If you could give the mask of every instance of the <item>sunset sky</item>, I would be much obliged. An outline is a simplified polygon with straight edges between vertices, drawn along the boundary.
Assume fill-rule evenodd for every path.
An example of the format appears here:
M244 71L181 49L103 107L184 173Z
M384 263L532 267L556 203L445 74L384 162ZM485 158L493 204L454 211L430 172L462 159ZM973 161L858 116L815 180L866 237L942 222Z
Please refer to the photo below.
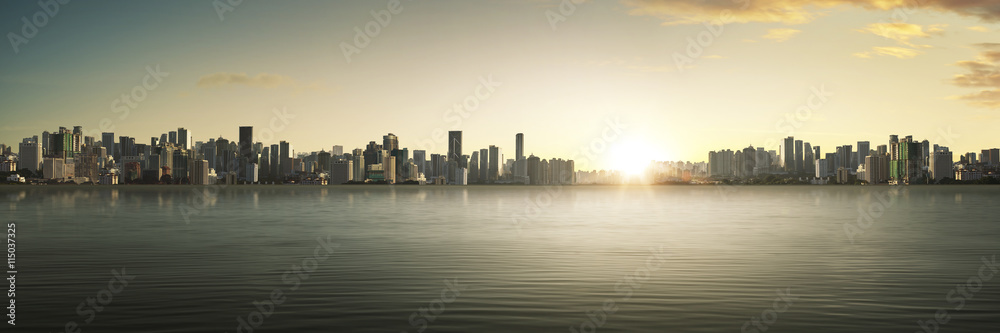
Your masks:
M645 151L643 159L704 161L708 151L764 145L775 150L778 138L793 135L833 153L835 146L868 139L874 146L887 142L889 134L910 135L965 152L1000 146L997 129L1000 124L1000 5L992 1L976 0L749 0L639 0L571 2L532 0L508 1L402 1L393 15L387 8L392 1L243 1L232 7L225 1L69 1L51 17L34 1L0 4L0 29L7 37L0 53L0 142L16 146L21 138L76 125L98 132L103 119L117 135L137 136L137 143L179 127L189 128L198 142L221 136L237 140L239 126L253 125L260 133L277 123L268 144L289 140L297 151L328 150L334 145L357 149L389 132L399 135L401 146L419 150L418 142L436 142L430 151L444 154L447 142L431 138L434 131L463 130L465 153L496 144L513 156L515 133L525 133L525 151L543 157L575 158L583 146L608 144L593 161L578 164L578 168L613 168L612 157ZM148 95L132 109L116 99L133 92L156 67L165 74L153 89L136 89ZM356 29L377 28L378 32L364 48L355 45ZM24 44L24 20L48 18ZM620 135L601 135L615 121L623 126ZM453 112L454 104L478 103L476 110ZM384 28L370 12L392 14ZM276 108L294 117L274 122ZM359 50L345 57L344 44Z

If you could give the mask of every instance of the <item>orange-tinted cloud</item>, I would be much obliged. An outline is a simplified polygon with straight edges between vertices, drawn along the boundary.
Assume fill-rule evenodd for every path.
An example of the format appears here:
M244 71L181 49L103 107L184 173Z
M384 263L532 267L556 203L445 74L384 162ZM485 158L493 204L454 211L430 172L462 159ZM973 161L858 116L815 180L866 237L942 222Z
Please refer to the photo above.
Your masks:
M857 53L853 54L854 57L863 58L872 58L873 55L888 56L904 59L910 59L922 54L922 51L901 47L873 47L872 51Z
M858 31L872 34L889 39L893 40L903 45L915 48L927 48L931 46L927 45L916 45L909 40L916 38L926 38L930 37L934 34L940 34L947 25L931 25L926 28L918 24L900 23L875 23L867 25L867 27Z
M719 18L722 10L730 10L734 16L733 22L777 22L789 24L800 24L809 22L823 14L822 10L839 6L851 6L874 10L883 10L898 9L906 13L915 8L931 9L956 13L960 15L977 17L990 22L1000 21L1000 7L992 0L703 0L699 1L683 0L622 0L630 9L632 15L652 16L661 18L666 25L699 23Z
M957 75L951 79L951 83L959 87L974 88L986 88L977 92L959 96L952 97L956 99L964 100L973 105L990 108L1000 108L1000 44L987 43L976 45L984 49L976 60L960 61L954 65L964 69L966 73Z

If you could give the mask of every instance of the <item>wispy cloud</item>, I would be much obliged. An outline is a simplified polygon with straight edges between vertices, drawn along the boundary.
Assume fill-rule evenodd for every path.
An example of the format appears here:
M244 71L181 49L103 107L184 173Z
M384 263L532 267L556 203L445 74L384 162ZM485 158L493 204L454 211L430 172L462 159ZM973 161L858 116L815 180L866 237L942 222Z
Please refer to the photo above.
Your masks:
M902 45L914 48L929 48L929 45L920 45L912 43L911 40L915 38L926 38L943 33L944 29L947 25L943 24L931 25L926 28L920 25L905 23L872 23L865 28L856 31L871 34L893 40Z
M911 59L923 53L922 51L901 47L873 47L873 51L855 53L852 56L859 58L871 58L875 55L894 57L901 59Z
M230 86L243 86L261 89L273 89L282 88L289 89L294 93L298 94L310 91L329 91L333 90L326 85L320 82L316 82L304 83L284 75L262 73L252 76L245 73L237 73L217 72L200 77L196 85L200 89L215 89Z
M964 16L976 17L989 22L1000 22L1000 8L993 1L981 0L923 0L919 1L907 0L735 0L622 0L630 9L629 13L633 15L652 16L662 19L666 25L685 24L697 24L719 18L721 10L731 10L734 22L778 22L788 24L801 24L810 22L823 15L823 10L838 6L850 6L873 10L888 10L898 8L910 8L916 3L920 8L951 12Z
M792 29L786 28L780 28L778 29L770 29L767 34L761 37L762 38L771 40L775 42L783 42L788 40L801 32L801 30Z
M1000 44L992 43L984 43L975 45L983 50L975 60L959 61L953 65L964 69L966 73L954 76L950 81L953 85L966 88L978 88L983 90L969 94L951 97L951 98L965 101L972 105L994 109L1000 109Z
M990 30L989 28L982 26L973 26L965 28L972 31L983 32L989 32Z
M295 80L287 76L272 74L262 73L255 76L250 76L245 73L232 73L218 72L203 76L197 81L197 86L201 88L211 88L232 85L241 85L262 88L274 88L282 86L290 86L296 84Z

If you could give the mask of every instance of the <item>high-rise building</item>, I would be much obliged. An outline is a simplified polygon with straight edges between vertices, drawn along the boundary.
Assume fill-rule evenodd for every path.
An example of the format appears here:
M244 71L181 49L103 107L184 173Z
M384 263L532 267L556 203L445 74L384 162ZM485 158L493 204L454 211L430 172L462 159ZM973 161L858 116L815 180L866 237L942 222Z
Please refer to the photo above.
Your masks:
M982 153L980 157L980 163L987 165L994 166L1000 165L1000 149L996 148L986 149L982 150Z
M176 145L177 143L178 145L178 133L175 131L172 131L168 132L168 142Z
M193 161L193 167L190 171L191 185L212 185L215 181L209 177L209 166L207 160L198 159Z
M63 127L61 127L59 132L52 135L53 139L51 145L51 156L59 158L69 158L73 157L73 139L71 131Z
M382 163L382 151L385 146L377 144L378 143L374 141L370 141L366 147L363 154L366 165Z
M194 149L193 144L192 137L190 133L187 129L183 128L178 128L177 133L177 144L183 149Z
M857 150L856 154L857 156L856 160L858 165L855 165L855 169L859 165L864 164L866 160L865 159L870 153L870 141L857 141Z
M890 179L889 170L888 155L877 154L866 156L863 164L865 171L863 180L870 184L877 184L886 182Z
M269 176L274 180L281 180L283 177L281 165L280 150L280 146L277 144L271 144L269 151L270 154L269 159L269 168L270 166Z
M426 159L426 152L423 150L413 150L413 162L417 168L417 172L422 173L426 173L425 169Z
M469 181L471 183L478 183L479 167L479 151L473 151L469 164L469 168L468 171L470 176Z
M803 172L808 174L812 174L815 168L815 157L814 152L809 142L805 142L803 145L803 152L804 157L803 164Z
M492 182L498 181L503 174L503 158L502 149L491 144L488 149L489 149L489 159L487 181Z
M280 161L280 168L281 166L280 174L283 176L291 175L293 173L294 167L292 159L294 158L294 152L292 146L288 142L284 141L280 141L279 145L280 147L279 157Z
M353 163L353 181L358 182L364 182L366 178L366 165L365 160L364 153L362 149L354 149L352 156L354 160Z
M383 136L383 143L381 149L388 150L386 151L391 151L399 148L398 140L397 136L391 133L386 134L388 135Z
M946 148L942 148L930 154L929 176L934 183L945 178L954 178L953 159L953 154Z
M480 157L479 169L480 169L479 179L479 183L485 183L488 181L489 167L489 149L480 149L479 153Z
M930 159L930 155L932 151L931 146L928 140L924 140L920 142L921 146L921 167L929 167Z
M171 174L173 183L178 184L185 184L191 182L190 176L192 157L189 150L178 149L173 151Z
M524 137L523 133L517 133L515 139L516 151L515 160L521 160L525 158L524 153Z
M253 126L239 126L238 150L239 178L247 178L247 165L253 163L257 163L253 149Z
M780 160L781 162L780 167L785 171L791 173L795 171L794 137L790 136L781 141L781 145L779 148Z
M113 156L118 156L118 152L115 149L115 132L105 132L101 134L101 145L108 151L108 155Z
M120 151L119 158L124 160L124 157L133 156L138 156L137 152L135 148L135 142L134 138L126 136L119 136L119 145Z
M337 160L339 161L332 162L331 166L329 182L327 182L331 185L343 184L354 179L353 175L354 167L354 161Z
M795 172L804 172L804 152L803 150L804 146L804 142L801 140L794 140Z
M28 169L33 172L42 169L43 158L41 145L37 142L26 139L21 143L19 145L19 157L20 159L18 169ZM32 175L21 175L29 178Z
M47 131L43 131L41 137L40 136L43 152L43 156L49 156L50 152L51 144L51 134ZM113 142L113 133L111 133L111 137L112 137L111 141ZM109 149L108 153L110 154L112 153Z
M465 165L461 165L462 147L462 131L449 131L448 138L448 153L447 157L449 161L455 161L459 163L458 167L466 167Z
M341 145L334 145L333 147L332 145L331 155L334 156L340 156L344 154L343 151L343 146Z

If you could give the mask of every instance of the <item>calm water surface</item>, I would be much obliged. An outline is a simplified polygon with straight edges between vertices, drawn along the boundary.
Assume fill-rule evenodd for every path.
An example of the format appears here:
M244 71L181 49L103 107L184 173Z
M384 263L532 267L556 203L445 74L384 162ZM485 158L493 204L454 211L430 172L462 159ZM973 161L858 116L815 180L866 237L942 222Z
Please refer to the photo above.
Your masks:
M249 186L223 188L118 186L114 187L1 186L6 222L17 223L17 332L62 332L69 321L87 332L338 332L662 332L915 332L940 309L947 311L947 324L936 324L942 332L1000 332L1000 280L984 262L1000 252L1000 186L868 187L812 186L509 187ZM112 294L108 282L121 270L134 277ZM86 301L101 296L107 303L97 312ZM284 300L272 309L267 300L276 289Z

